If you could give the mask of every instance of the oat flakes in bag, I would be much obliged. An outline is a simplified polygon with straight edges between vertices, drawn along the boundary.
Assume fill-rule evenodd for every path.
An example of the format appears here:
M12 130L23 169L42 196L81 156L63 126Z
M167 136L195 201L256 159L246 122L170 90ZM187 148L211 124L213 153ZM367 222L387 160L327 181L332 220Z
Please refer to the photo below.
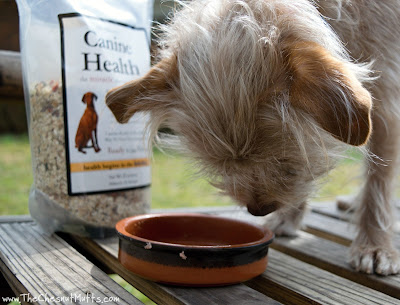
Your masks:
M20 18L21 55L34 180L29 199L29 208L32 216L47 232L64 231L92 237L103 237L113 233L115 223L122 218L147 212L150 207L150 189L151 175L147 142L149 137L143 133L148 117L144 114L135 115L127 124L119 124L103 100L108 90L145 74L150 67L150 25L152 17L153 0L102 0L90 1L68 0L17 0Z

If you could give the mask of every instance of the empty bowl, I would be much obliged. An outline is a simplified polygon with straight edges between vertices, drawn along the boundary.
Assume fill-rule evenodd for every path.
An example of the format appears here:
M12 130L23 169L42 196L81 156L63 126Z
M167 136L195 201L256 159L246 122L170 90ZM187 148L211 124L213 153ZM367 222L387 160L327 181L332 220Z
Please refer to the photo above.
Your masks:
M157 282L176 285L195 286L215 286L232 284L245 281L261 274L267 266L267 258L268 248L274 236L270 230L245 222L227 218L200 214L166 213L168 214L151 214L129 217L118 222L116 226L119 238L119 260L123 266L141 277Z

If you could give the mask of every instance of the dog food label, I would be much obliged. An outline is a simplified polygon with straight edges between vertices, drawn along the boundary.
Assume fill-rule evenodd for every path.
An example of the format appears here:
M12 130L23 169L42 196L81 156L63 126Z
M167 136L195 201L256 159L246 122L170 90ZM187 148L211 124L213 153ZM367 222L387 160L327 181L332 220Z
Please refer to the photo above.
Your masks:
M149 185L151 181L151 175L147 149L148 136L144 135L147 115L141 114L134 115L127 124L119 124L112 113L105 104L105 96L108 90L144 75L150 67L149 39L145 30L116 22L72 13L59 16L61 35L62 71L67 168L68 182L68 195L75 195L95 193L132 189Z

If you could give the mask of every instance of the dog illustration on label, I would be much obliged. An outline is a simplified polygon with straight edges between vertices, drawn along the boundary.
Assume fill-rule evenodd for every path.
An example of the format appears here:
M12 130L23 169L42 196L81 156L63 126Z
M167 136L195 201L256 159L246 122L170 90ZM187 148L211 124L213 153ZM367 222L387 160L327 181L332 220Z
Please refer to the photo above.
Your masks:
M86 92L82 98L82 103L86 104L86 108L80 120L75 139L75 146L79 152L86 154L86 151L82 150L85 148L94 148L96 153L100 151L99 144L98 146L97 130L98 116L95 110L94 101L97 100L97 95L92 92ZM90 139L93 146L87 146Z

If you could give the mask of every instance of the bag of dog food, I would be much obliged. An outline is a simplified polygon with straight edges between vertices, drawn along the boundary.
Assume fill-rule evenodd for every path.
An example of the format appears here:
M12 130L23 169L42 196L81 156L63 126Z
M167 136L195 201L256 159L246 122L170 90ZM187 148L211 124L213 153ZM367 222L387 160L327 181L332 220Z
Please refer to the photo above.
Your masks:
M143 114L136 115L126 124L119 124L105 104L104 97L109 89L141 76L150 68L150 26L152 18L153 0L98 0L94 1L68 0L17 0L20 18L20 29L21 51L25 96L31 148L34 181L29 200L29 208L32 216L47 232L64 231L92 237L103 237L113 233L115 223L123 217L147 212L150 206L150 189L151 175L147 142L148 138L144 133L147 117Z

